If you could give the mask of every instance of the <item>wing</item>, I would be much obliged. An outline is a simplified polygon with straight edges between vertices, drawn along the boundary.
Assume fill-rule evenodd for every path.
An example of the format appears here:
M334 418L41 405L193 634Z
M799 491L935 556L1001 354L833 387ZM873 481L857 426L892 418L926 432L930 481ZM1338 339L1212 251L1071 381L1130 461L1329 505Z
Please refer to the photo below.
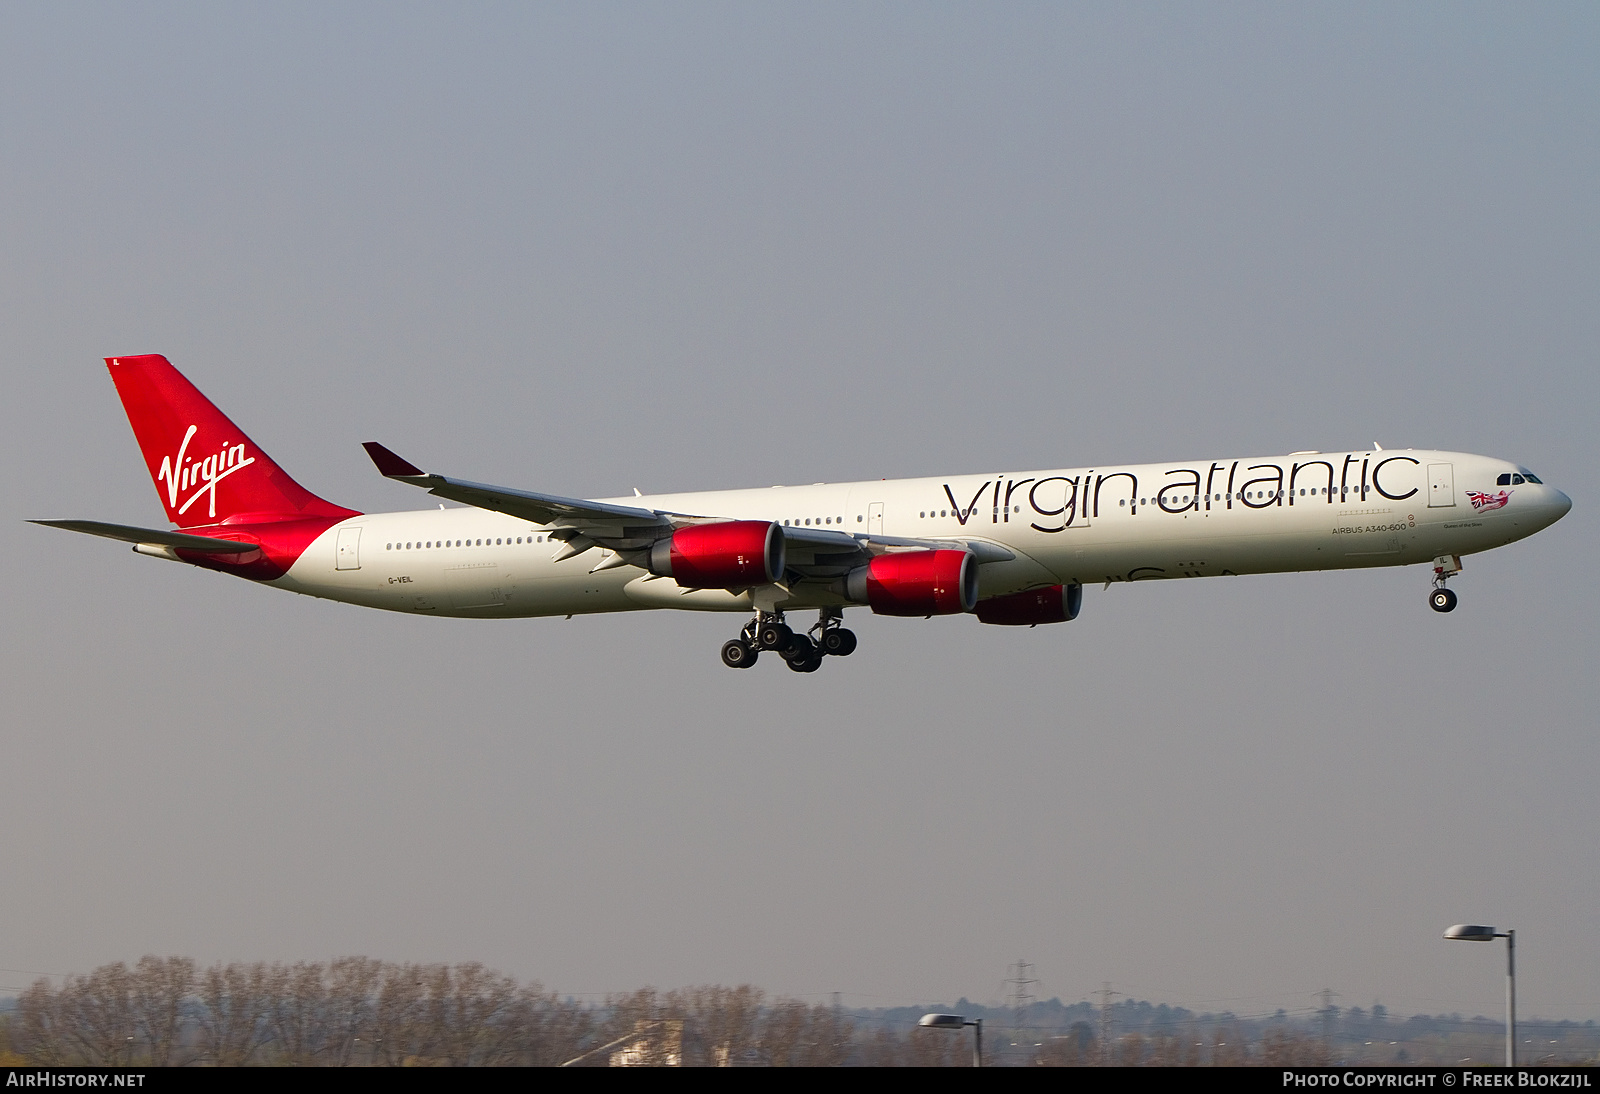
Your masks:
M594 569L598 570L624 565L640 565L641 552L681 527L735 519L727 516L687 514L578 499L487 485L425 472L375 441L363 445L382 475L429 490L431 494L551 527L551 537L565 541L558 561L598 546L614 552ZM979 563L1008 560L1015 557L1009 550L984 540L887 537L783 526L789 582L834 580L879 554L895 551L952 548L970 551Z
M30 520L31 523L105 537L135 544L164 546L215 554L241 553L260 550L259 544L180 533L98 522L77 520Z
M550 537L565 541L565 548L557 557L565 559L597 545L616 551L644 549L682 524L701 522L689 517L675 521L672 516L654 510L576 499L477 483L424 472L377 442L366 442L363 446L383 476L426 489L431 494L490 511L499 512L551 528Z

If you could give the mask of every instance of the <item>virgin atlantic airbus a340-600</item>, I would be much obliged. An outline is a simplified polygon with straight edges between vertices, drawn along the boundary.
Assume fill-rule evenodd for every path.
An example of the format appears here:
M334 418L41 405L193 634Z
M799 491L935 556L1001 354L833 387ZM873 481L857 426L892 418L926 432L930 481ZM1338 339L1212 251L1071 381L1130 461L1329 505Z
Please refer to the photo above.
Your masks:
M742 613L750 618L720 652L726 666L746 669L770 651L798 672L814 672L826 657L852 654L857 638L841 625L845 608L862 605L883 616L975 615L983 624L1026 625L1071 621L1079 613L1083 584L1432 563L1431 608L1449 613L1457 602L1446 581L1461 569L1461 556L1510 544L1551 525L1570 510L1570 499L1519 464L1443 450L1371 450L767 488L590 501L476 483L425 472L376 442L364 446L382 474L468 507L365 515L327 502L299 486L159 354L106 359L173 531L74 520L35 522L130 542L139 554L189 563L311 596L413 614L494 619L667 608ZM816 611L816 621L804 634L790 628L786 613Z

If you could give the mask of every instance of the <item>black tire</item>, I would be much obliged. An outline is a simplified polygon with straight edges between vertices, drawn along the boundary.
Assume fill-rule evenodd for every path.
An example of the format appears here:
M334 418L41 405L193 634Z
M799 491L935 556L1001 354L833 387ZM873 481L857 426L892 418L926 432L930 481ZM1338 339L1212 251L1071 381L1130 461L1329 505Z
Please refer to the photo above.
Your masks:
M793 662L821 656L815 644L806 634L792 635L789 645L782 652L783 659Z
M1449 589L1440 588L1433 591L1430 595L1430 606L1435 612L1446 613L1453 611L1457 604L1457 595Z
M820 668L822 661L822 654L816 650L806 656L790 658L787 662L789 668L793 671L803 673L813 672Z
M721 650L721 657L724 664L731 668L749 668L755 663L760 652L740 639L734 639L724 644Z
M782 651L788 648L793 638L793 632L783 623L768 623L761 626L757 633L757 643L761 649L767 650Z
M842 628L834 628L822 633L820 645L823 652L831 656L847 656L854 652L857 646L857 638L852 631Z

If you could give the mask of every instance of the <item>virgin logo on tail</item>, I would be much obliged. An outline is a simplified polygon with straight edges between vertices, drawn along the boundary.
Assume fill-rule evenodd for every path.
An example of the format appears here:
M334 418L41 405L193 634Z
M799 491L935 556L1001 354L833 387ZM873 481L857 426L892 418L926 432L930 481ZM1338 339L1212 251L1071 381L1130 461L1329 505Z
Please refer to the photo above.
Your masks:
M216 486L222 479L256 462L254 457L245 456L245 445L226 442L216 454L199 459L185 454L199 426L191 424L185 434L175 458L164 456L156 477L158 483L165 481L169 506L182 516L203 494L209 498L209 517L216 518ZM180 493L196 486L180 507L178 500Z

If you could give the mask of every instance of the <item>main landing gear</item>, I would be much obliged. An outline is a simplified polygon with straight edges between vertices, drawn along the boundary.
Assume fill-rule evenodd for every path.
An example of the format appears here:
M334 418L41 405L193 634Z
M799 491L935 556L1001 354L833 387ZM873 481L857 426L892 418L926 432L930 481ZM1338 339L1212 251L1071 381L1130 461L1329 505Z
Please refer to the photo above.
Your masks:
M1460 556L1440 556L1434 560L1434 588L1429 597L1430 606L1435 612L1446 613L1453 611L1457 604L1457 595L1446 587L1447 579L1462 570Z
M722 663L731 668L747 668L754 665L762 651L772 652L783 658L792 671L807 673L817 671L825 656L847 656L856 650L857 640L853 632L842 627L842 611L838 609L821 609L817 623L807 633L797 634L785 623L783 613L758 612L742 630L740 637L725 643L721 651Z

